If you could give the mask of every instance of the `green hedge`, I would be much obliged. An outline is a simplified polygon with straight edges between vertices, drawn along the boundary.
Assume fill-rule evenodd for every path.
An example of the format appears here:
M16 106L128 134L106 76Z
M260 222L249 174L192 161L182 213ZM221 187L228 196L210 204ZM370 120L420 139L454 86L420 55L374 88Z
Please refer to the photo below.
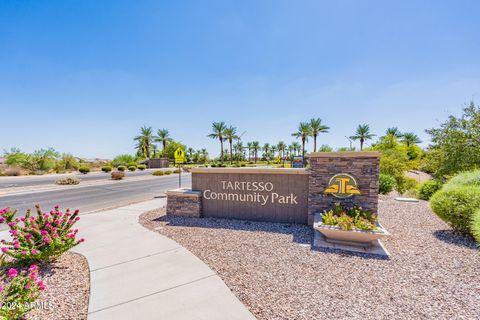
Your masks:
M454 229L463 233L467 233L471 234L471 225L473 217L473 213L480 207L480 187L465 186L457 185L452 186L447 184L441 190L437 192L431 197L430 202L431 208L439 217L450 225Z
M394 190L396 187L396 179L392 176L385 174L380 174L379 181L379 193L382 194L387 194Z
M457 186L455 185L464 186L473 186L480 187L480 169L479 169L471 171L463 172L453 177L447 184L449 186Z
M417 191L417 197L420 199L425 200L429 200L433 195L435 193L442 188L443 183L437 180L427 180L420 184Z
M475 212L472 219L471 228L472 233L480 247L480 209L479 209L475 211Z

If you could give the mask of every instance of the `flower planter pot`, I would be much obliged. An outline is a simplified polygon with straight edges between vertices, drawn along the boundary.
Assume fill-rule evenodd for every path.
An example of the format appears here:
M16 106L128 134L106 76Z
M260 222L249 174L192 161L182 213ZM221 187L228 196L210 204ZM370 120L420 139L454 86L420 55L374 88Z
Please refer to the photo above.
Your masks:
M315 230L317 230L326 238L324 239L328 242L348 245L361 246L370 246L376 241L383 237L391 235L377 222L377 229L372 231L368 230L361 230L357 229L349 230L343 230L336 226L326 225L322 223L322 217L320 213L316 213L313 226Z

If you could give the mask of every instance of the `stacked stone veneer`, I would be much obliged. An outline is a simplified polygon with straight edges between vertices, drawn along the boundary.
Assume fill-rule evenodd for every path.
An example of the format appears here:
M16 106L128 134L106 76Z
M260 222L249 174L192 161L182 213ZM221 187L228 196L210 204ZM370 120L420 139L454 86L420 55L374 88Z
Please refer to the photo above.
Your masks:
M166 214L187 217L202 217L202 201L201 192L195 191L188 189L176 189L167 191L167 207Z
M313 225L314 213L332 209L336 203L340 203L347 206L357 204L377 214L378 204L379 172L379 154L376 152L334 152L332 153L314 153L309 156L310 169L309 184L308 207L308 224ZM325 194L324 190L328 187L328 183L331 177L338 173L348 173L355 177L361 194L345 199L339 199L330 194Z

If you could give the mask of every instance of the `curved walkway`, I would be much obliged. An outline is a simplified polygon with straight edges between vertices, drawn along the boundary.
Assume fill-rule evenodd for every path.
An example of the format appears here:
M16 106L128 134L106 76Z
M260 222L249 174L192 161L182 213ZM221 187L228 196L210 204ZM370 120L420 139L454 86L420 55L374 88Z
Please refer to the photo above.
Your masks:
M256 319L213 271L194 255L174 241L144 228L138 222L138 216L144 212L165 205L166 199L156 199L149 201L98 213L83 215L78 224L80 236L86 238L85 242L74 250L85 255L89 262L91 275L91 287L88 319L172 319L203 319L207 320L242 319Z

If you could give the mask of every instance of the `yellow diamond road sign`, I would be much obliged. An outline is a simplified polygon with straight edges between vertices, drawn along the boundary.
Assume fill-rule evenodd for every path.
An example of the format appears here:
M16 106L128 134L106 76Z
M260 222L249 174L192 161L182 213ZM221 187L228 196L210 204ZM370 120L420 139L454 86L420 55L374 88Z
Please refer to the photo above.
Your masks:
M176 149L174 153L175 163L177 164L184 163L185 161L185 153L180 147Z

